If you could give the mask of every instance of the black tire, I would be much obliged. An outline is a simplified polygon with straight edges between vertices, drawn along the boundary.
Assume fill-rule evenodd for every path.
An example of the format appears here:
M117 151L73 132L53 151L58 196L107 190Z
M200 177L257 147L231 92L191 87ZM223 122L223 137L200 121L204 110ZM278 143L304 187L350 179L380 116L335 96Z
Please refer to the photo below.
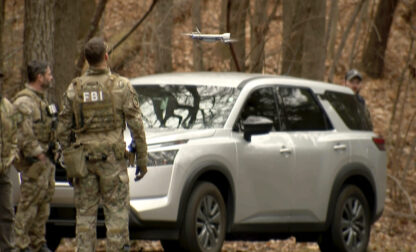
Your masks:
M180 234L180 243L182 247L189 251L195 252L199 251L204 252L214 252L221 251L222 246L225 239L226 221L226 207L222 195L216 186L208 182L201 182L196 185L189 199L184 216L184 220L182 226Z
M351 185L347 185L342 190L337 199L330 229L323 236L319 241L319 245L322 251L358 252L365 252L368 246L371 229L370 218L370 210L368 202L361 190L357 186Z

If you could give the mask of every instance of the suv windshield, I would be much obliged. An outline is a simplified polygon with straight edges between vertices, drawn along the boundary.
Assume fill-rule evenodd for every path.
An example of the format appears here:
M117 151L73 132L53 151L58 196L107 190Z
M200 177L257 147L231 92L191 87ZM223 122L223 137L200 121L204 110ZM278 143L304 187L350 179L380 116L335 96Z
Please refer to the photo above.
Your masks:
M146 85L134 86L139 96L139 100L142 113L144 126L147 128L181 128L188 129L192 128L196 129L217 128L223 127L239 93L238 89L229 87L207 86L179 85L158 85Z

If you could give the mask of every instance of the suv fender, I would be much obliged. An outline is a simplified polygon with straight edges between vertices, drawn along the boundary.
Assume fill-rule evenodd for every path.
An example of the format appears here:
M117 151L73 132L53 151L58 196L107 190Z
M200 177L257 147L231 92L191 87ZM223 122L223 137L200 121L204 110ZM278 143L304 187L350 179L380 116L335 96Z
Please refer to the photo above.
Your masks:
M183 222L185 209L190 196L195 186L198 181L208 181L212 183L217 186L223 196L226 205L227 217L227 227L226 231L228 231L234 219L235 195L235 188L230 171L226 167L225 165L217 161L210 162L205 162L198 167L192 170L192 172L186 181L182 190L178 212L177 223L177 227L179 228Z
M352 184L358 186L366 197L369 203L371 210L371 222L374 222L376 217L376 189L374 179L372 174L369 168L364 165L360 163L351 163L344 166L337 175L334 181L332 188L329 202L328 207L326 220L325 224L325 228L328 229L333 216L334 210L336 203L337 198L343 187L347 184Z

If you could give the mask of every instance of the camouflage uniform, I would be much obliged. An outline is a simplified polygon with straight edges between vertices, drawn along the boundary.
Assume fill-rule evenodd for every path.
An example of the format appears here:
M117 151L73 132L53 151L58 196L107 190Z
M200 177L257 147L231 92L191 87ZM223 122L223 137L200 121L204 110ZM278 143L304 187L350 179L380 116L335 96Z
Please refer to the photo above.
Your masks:
M12 251L14 247L13 234L12 225L13 227L13 219L14 211L12 201L12 186L10 178L10 167L13 161L18 155L16 131L16 123L17 119L13 105L5 98L1 98L0 110L1 128L0 130L1 134L1 140L0 145L1 151L0 162L0 252Z
M76 233L77 251L95 251L96 237L97 211L100 202L103 206L107 231L107 251L120 251L125 245L129 245L128 219L129 213L129 181L125 156L126 147L123 134L126 124L130 130L133 138L137 144L138 164L145 168L147 163L147 149L137 94L127 79L113 74L107 69L90 68L84 76L74 79L67 89L63 99L63 109L59 116L58 133L58 138L64 151L72 142L83 145L86 151L88 175L84 177L76 179L74 183L75 201L77 216Z
M48 102L44 93L34 90L30 85L26 85L25 89L21 91L15 96L14 105L22 117L22 121L19 125L18 142L22 157L20 161L15 164L16 168L21 172L21 179L20 196L15 221L16 247L22 249L30 247L36 251L46 242L45 237L45 227L50 211L49 204L55 191L55 167L49 159L43 162L36 158L39 154L47 152L49 144L52 140L52 118L47 112Z

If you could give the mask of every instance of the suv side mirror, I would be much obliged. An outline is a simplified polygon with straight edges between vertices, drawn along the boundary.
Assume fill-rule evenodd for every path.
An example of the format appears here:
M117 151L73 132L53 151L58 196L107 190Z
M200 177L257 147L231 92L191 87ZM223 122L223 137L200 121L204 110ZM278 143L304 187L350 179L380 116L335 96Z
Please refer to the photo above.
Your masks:
M263 134L269 133L271 130L273 125L273 121L265 117L261 116L250 116L243 122L244 130L244 139L249 142L251 141L251 137L252 135Z

